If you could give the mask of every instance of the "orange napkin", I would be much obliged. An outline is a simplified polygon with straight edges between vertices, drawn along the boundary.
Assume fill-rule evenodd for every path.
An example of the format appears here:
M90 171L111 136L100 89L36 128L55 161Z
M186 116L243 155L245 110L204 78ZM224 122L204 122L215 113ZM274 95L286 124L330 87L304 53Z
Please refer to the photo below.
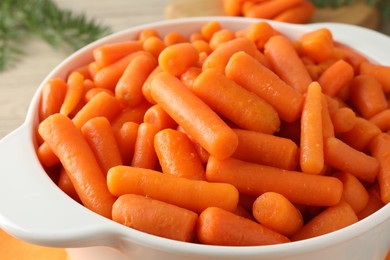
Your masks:
M0 230L0 259L5 260L26 260L30 259L43 260L70 260L65 250L61 248L51 248L30 244L26 242L17 239L11 236L1 229Z

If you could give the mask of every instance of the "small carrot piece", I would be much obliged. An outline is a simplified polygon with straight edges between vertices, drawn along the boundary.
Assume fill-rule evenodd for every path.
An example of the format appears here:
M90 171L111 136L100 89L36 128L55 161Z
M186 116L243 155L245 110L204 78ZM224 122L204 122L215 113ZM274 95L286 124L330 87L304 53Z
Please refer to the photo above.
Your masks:
M386 109L382 111L373 116L369 119L369 121L378 127L381 131L385 132L389 130L390 130L390 109Z
M266 43L270 38L276 34L275 30L273 28L268 22L261 21L252 24L248 26L245 30L244 38L245 37L246 37L253 41L256 45L259 50L262 52Z
M293 122L299 118L301 114L304 99L302 95L284 82L274 73L249 55L243 52L238 52L231 57L226 67L226 76L245 88L250 91L256 94L273 106L278 113L281 119L288 122Z
M390 202L390 135L383 133L381 133L371 141L370 145L370 149L374 157L378 160L380 165L377 180L379 186L380 196L383 203L386 204Z
M166 46L164 42L161 38L154 36L146 38L142 45L143 50L150 53L157 59L160 54L166 47Z
M301 127L300 150L300 167L304 173L319 174L323 170L324 166L323 138L322 109L322 96L321 87L318 82L314 82L309 85L303 108L301 119Z
M115 95L119 100L127 105L127 106L132 107L136 106L145 100L142 92L142 88L146 80L150 73L154 70L157 65L157 61L151 54L147 52L143 52L138 55L132 59L121 76L115 88Z
M383 65L370 63L371 62L362 62L360 65L359 70L360 74L366 74L370 75L374 77L381 83L383 90L386 94L390 92L390 66Z
M292 140L278 136L240 129L234 129L238 137L239 142L236 150L233 154L232 157L245 161L271 166L288 170L293 170L296 168L298 155L298 147Z
M363 62L368 62L367 58L361 54L356 51L356 50L349 46L340 42L335 41L334 44L335 48L337 52L341 52L342 56L342 60L343 59L351 65L354 69L355 74L359 73L360 64Z
M348 172L352 174L360 180L370 183L374 182L379 170L379 164L377 160L371 156L357 150L348 145L339 139L335 137L331 137L324 140L324 153L325 163L341 171Z
M342 107L334 111L331 115L331 119L334 127L334 131L337 133L344 133L349 131L354 127L356 120L356 115L354 111L351 108L347 107Z
M323 137L326 138L330 137L335 135L335 128L333 123L332 120L328 105L328 103L325 95L322 95L322 109L321 114L322 120L322 124L323 130L322 128Z
M170 32L165 35L163 40L165 45L168 46L174 45L182 43L187 43L188 41L184 35L180 33L176 32Z
M292 43L286 36L281 35L277 35L270 38L265 45L264 53L267 58L270 62L274 72L289 85L301 93L306 93L308 87L312 81L310 76Z
M305 33L300 37L299 41L305 54L312 58L316 62L321 62L325 61L329 59L333 56L334 50L334 45L333 36L330 30L326 28L321 28Z
M73 199L78 202L80 202L80 199L69 177L67 172L66 172L65 168L62 167L58 180L58 182L57 184L60 189Z
M226 29L222 29L214 33L209 42L209 45L212 51L216 49L222 44L232 40L236 38L235 34L233 31Z
M69 76L67 80L67 86L68 86L64 100L60 110L60 113L65 115L69 115L76 107L79 102L82 98L84 89L84 85L83 83L84 79L83 75L77 72L72 72Z
M134 153L131 164L134 167L153 169L156 167L158 159L154 147L154 138L156 134L160 129L155 125L147 123L141 123L138 128L137 136L134 148Z
M41 99L39 107L39 120L42 121L51 115L60 112L61 107L65 97L67 89L67 83L63 80L59 78L53 78L48 81L44 86L41 93Z
M223 9L225 14L229 16L240 16L241 14L242 1L234 0L224 0L222 1L223 5Z
M350 88L350 99L351 103L355 110L361 114L364 118L368 119L380 112L388 108L388 106L385 94L381 85L373 76L363 74L357 76L352 80Z
M181 73L180 79L183 83L183 84L189 88L191 88L192 87L195 80L200 74L202 71L202 69L198 67L189 67L182 75Z
M95 87L87 91L84 96L84 101L87 103L97 94L101 92L105 92L110 95L115 96L115 95L111 90L103 88L99 88Z
M176 205L193 211L199 213L209 207L214 206L219 207L232 212L236 209L238 201L238 191L234 186L224 183L213 183L197 180L192 180L185 178L159 172L148 169L144 169L135 167L123 166L117 166L110 169L107 178L108 187L111 193L117 196L130 193L142 195Z
M126 122L117 130L119 131L114 132L123 163L125 165L131 165L131 163L134 153L135 144L138 132L139 124L132 122Z
M308 205L325 206L335 205L340 201L342 193L342 185L341 181L334 177L308 174L301 173L253 163L247 162L232 158L221 160L211 156L206 167L206 179L211 182L223 182L232 184L239 190L240 194L244 194L254 196L260 196L262 193L271 191L279 193L283 195L293 203Z
M200 31L206 41L209 41L214 33L222 29L222 27L220 23L216 21L211 21L201 27Z
M91 210L107 218L111 218L111 210L115 199L108 190L104 176L100 168L90 147L83 137L80 131L69 118L61 114L54 114L43 121L39 126L39 133L52 150L57 156L68 173L71 180L83 204Z
M385 205L382 201L379 194L379 189L378 185L374 185L368 189L369 199L367 203L365 208L360 211L357 215L359 220L361 220L376 212L377 211Z
M150 91L150 84L154 76L155 75L161 72L162 72L162 70L160 66L158 64L155 68L149 75L145 81L142 87L142 92L144 97L150 104L154 104L156 103L151 96Z
M195 229L198 217L198 215L191 211L165 202L134 194L126 194L117 199L113 206L112 212L113 220L128 227L154 235L166 238L187 242L191 242L195 237Z
M132 53L142 50L142 46L140 41L127 41L121 42L116 43L106 44L97 48L93 50L93 56L99 67L105 67L111 64Z
M200 74L195 80L191 88L191 90L216 112L222 115L244 129L262 132L265 133L272 134L278 131L280 126L280 120L278 115L274 108L271 105L255 94L250 92L233 81L215 69L207 69ZM236 102L236 100L240 100L240 102Z
M272 20L277 21L289 23L294 23L301 24L306 23L310 21L315 12L315 6L309 1L303 1L303 2L296 5L282 12L273 18Z
M161 107L161 106L156 104L152 106L145 111L144 116L143 122L148 123L155 125L160 129L171 128L171 129L175 129L177 128L177 124Z
M290 237L298 231L302 227L304 223L303 218L299 210L286 198L282 195L278 193L274 192L266 192L257 197L253 205L253 215L258 222L267 227L287 237Z
M183 73L190 67L196 65L199 59L199 54L196 48L192 44L187 42L188 43L182 43L169 46L162 51L158 58L158 63L162 70L171 74L175 76L179 76Z
M164 129L156 134L154 140L154 145L163 173L169 174L190 179L201 180L205 180L205 170L201 160L195 149L193 144L186 134L172 129Z
M237 136L229 126L212 110L200 99L193 93L177 78L167 73L158 73L151 82L151 93L154 100L191 136L211 154L219 158L227 158L234 152L238 144L238 140Z
M335 231L353 224L357 222L358 220L356 215L352 208L349 204L342 200L339 204L327 208L316 216L311 220L291 238L293 241L302 240L326 234Z
M233 54L237 52L242 51L248 54L253 57L256 53L257 49L255 43L247 38L239 38L232 40L222 44L207 57L202 66L202 70L204 71L211 68L217 69L222 73L224 73L227 64L230 58Z
M111 124L114 131L115 132L117 132L125 122L133 122L139 124L143 122L145 112L151 107L151 104L147 102L142 102L142 103L134 107L127 107L123 109L111 120Z
M137 39L138 40L141 42L143 42L150 37L156 37L161 38L159 33L156 30L152 28L147 28L145 29L144 29L138 34Z
M290 240L286 237L264 226L244 217L239 216L223 209L216 207L209 207L200 214L198 219L197 236L199 240L202 244L229 246L256 246L278 244L289 242Z
M199 53L203 53L203 52L207 54L208 55L213 51L210 46L209 43L204 40L196 40L190 43L197 49Z
M266 1L258 3L254 5L245 12L245 17L260 18L267 19L271 19L275 17L279 14L286 10L287 10L303 2L303 0L274 0L272 1Z
M91 119L84 124L81 129L82 134L90 146L98 162L101 169L105 176L110 168L117 165L121 165L122 163L121 155L110 123L107 118L103 117L96 117Z
M39 160L42 165L46 167L51 167L59 163L59 159L58 158L52 151L48 144L44 142L38 148L36 152Z
M318 80L323 89L323 93L324 93L330 96L334 96L337 95L341 88L349 83L353 79L354 75L354 69L350 64L343 60L339 60L325 70L321 75Z

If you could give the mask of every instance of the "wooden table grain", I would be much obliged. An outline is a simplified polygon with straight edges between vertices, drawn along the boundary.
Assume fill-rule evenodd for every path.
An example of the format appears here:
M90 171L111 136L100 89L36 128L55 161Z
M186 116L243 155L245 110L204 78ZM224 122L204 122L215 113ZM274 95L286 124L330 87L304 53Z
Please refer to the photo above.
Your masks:
M4 72L0 72L0 139L15 129L23 123L30 101L34 93L47 74L69 54L62 51L55 50L38 39L30 38L25 47L25 54L15 66ZM109 1L83 0L54 0L58 5L64 8L73 10L77 12L83 13L99 22L110 26L114 32L136 25L165 19L164 14L164 9L170 0L144 0L140 1L130 0L113 0Z

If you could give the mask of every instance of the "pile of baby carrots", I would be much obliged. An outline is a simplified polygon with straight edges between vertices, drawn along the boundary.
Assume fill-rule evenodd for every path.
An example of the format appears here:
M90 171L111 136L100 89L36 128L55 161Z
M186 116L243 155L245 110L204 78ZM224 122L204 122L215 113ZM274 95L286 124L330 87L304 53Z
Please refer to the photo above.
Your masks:
M54 182L68 195L92 211L129 227L169 239L215 245L238 246L278 244L315 237L346 227L374 213L390 201L390 66L374 64L349 47L334 40L330 30L321 28L306 33L296 40L290 39L262 20L238 31L231 31L215 21L211 21L189 36L174 32L161 35L152 28L141 31L136 39L100 46L93 51L93 61L71 71L67 77L50 79L43 87L39 109L40 122L37 128L38 158Z
M272 19L272 20L291 23L306 23L310 21L313 16L315 12L315 7L311 1L307 0L223 0L223 9L225 14L231 16L238 16L254 18Z

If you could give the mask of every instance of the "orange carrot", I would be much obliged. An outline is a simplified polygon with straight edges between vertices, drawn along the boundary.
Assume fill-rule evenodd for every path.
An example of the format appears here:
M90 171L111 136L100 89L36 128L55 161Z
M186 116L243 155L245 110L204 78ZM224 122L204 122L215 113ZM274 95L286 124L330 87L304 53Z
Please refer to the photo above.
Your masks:
M90 146L95 156L104 175L106 175L109 169L114 166L122 164L122 161L120 152L110 123L107 118L103 117L95 117L86 122L81 129L82 134Z
M141 42L143 42L150 37L159 37L160 39L160 35L155 29L151 28L148 28L144 29L138 34L137 39Z
M234 0L224 0L222 1L223 5L223 9L225 14L229 16L239 16L241 15L241 11L242 1Z
M219 158L228 158L234 151L238 144L237 136L230 127L228 127L224 121L201 100L187 88L184 85L179 79L167 73L158 73L151 82L151 93L153 98L179 125L211 154Z
M65 169L65 168L62 167L59 177L58 182L58 184L57 184L60 189L73 199L78 202L80 202L80 199L70 179L68 174Z
M373 116L369 119L369 121L378 127L381 131L385 132L389 130L390 130L390 109L386 109L382 111Z
M131 228L154 235L162 237L187 242L191 242L195 237L195 227L197 222L198 216L197 214L191 211L171 204L134 194L126 194L118 198L114 204L112 212L113 220Z
M139 124L132 122L126 122L115 132L116 139L121 156L123 164L126 165L130 165L134 154L135 143L137 137Z
M67 80L67 86L68 86L64 100L60 110L60 113L65 115L69 115L75 108L79 102L82 98L83 95L84 85L83 83L84 79L83 75L77 72L72 72L69 76Z
M190 139L184 133L171 129L164 129L156 134L154 140L154 145L163 173L169 174L190 179L205 180L205 171L202 162L195 149Z
M278 193L272 192L266 192L261 195L257 198L253 204L253 215L258 222L267 227L287 237L290 237L298 231L303 225L303 218L299 210L286 198L282 195Z
M168 46L174 45L182 43L185 43L189 41L181 33L175 32L170 32L165 35L163 40L165 45Z
M202 67L203 71L211 68L218 69L222 73L224 73L227 64L230 58L233 54L237 52L242 51L248 54L253 57L256 53L257 49L255 43L247 38L238 38L227 42L219 46L219 48L215 50L208 56L204 62Z
M93 54L94 58L97 63L99 67L105 67L134 52L142 50L142 46L140 41L126 41L124 42L120 42L116 43L106 44L95 49L94 48Z
M325 61L329 59L333 56L334 51L334 47L333 36L329 29L325 28L321 28L306 33L301 36L299 40L303 49L304 53L314 60L316 62L321 62Z
M386 94L390 92L390 66L375 64L367 62L362 62L360 65L359 70L360 74L366 74L370 75L374 77L381 83L383 90Z
M379 194L379 189L378 185L374 185L368 189L369 199L367 203L365 208L360 211L357 215L359 220L363 219L374 213L384 206L385 205L382 201Z
M321 87L318 82L314 82L309 85L303 108L301 119L301 127L300 150L300 166L303 172L313 174L319 174L323 170L324 166L323 138L322 107L322 98Z
M132 59L121 76L115 88L115 96L121 101L130 107L133 107L139 104L145 100L142 92L142 88L146 80L150 73L154 70L157 65L157 61L151 54L147 52L143 52L138 55Z
M190 43L197 49L199 53L203 53L203 52L207 54L208 55L213 51L210 46L209 43L204 40L196 40Z
M299 4L303 2L303 0L274 0L272 1L266 1L256 4L250 8L249 9L245 14L246 17L261 18L267 19L271 19L273 18L282 12Z
M355 149L335 137L331 137L324 140L324 154L325 162L331 166L341 171L348 172L352 174L360 180L365 181L370 183L374 182L379 170L379 165L378 160L366 154Z
M226 67L226 73L227 77L234 80L234 81L248 90L256 94L273 106L278 113L280 118L288 122L293 122L299 118L302 110L303 100L303 96L298 92L285 83L275 74L249 55L243 52L238 52L231 57L229 62Z
M343 200L339 204L327 208L316 216L311 220L291 238L294 241L306 239L326 234L340 229L348 226L358 221L357 217L351 206Z
M272 66L274 72L289 85L301 93L306 93L308 86L312 82L311 78L297 52L294 47L292 43L286 36L281 35L277 35L270 38L265 45L264 53L267 58L270 62Z
M234 129L238 137L238 146L232 157L245 161L267 165L288 170L294 170L297 164L298 148L296 144L292 140L285 138L267 134L239 129Z
M123 109L118 113L116 117L112 119L112 123L111 124L113 128L114 132L117 132L125 122L133 122L139 124L143 122L144 115L147 110L151 107L151 104L147 102L142 102L142 103L134 107L127 107Z
M214 33L218 31L222 28L220 23L216 21L210 21L210 22L201 27L201 33L206 41L209 41Z
M222 44L232 40L236 38L235 34L233 31L226 29L222 29L214 33L209 42L209 45L212 51L216 49Z
M162 70L160 66L158 64L155 68L149 75L145 81L142 87L142 92L144 97L150 104L154 104L156 103L152 98L150 92L150 85L152 78L153 80L154 75L158 74L158 73L162 72Z
M90 89L85 93L84 97L84 101L87 103L97 94L101 92L106 92L106 93L111 95L114 96L114 94L111 90L103 88L97 88L95 87Z
M230 158L223 160L219 160L211 156L209 159L206 170L206 179L211 182L223 182L232 184L239 190L240 194L244 194L254 196L258 196L265 192L273 191L281 194L294 203L308 205L329 206L337 204L340 200L342 193L342 185L341 181L334 177L308 174L301 173L243 161L236 159Z
M246 30L245 36L254 42L255 42L258 49L262 51L263 50L265 45L271 37L275 35L275 31L272 26L268 23L263 21L259 21L261 22L254 23L248 26Z
M296 5L282 12L273 18L272 20L283 22L292 23L296 23L300 24L309 22L314 14L315 12L315 6L309 1L303 1L303 2Z
M380 165L377 180L379 186L380 194L381 199L384 204L390 203L390 135L383 133L381 133L371 141L370 145L370 149L374 157L378 160Z
M39 107L39 120L42 121L51 115L60 112L61 107L65 97L67 89L67 85L65 81L59 78L53 78L48 81L44 86L41 93L41 99Z
M163 50L164 50L166 46L163 40L158 37L154 36L147 38L143 43L143 50L150 53L157 59L158 59L158 57L162 51Z
M324 93L330 96L335 96L339 92L342 87L346 85L352 80L354 76L354 72L353 68L350 64L343 60L339 60L332 65L323 72L319 78L318 81L322 87Z
M280 124L279 116L273 107L257 95L248 91L231 80L215 69L207 69L200 74L195 80L191 88L191 90L216 112L222 115L244 129L262 132L272 134L279 130ZM235 101L240 100L240 102Z
M326 138L330 137L335 135L335 128L333 123L332 120L329 109L326 96L324 95L322 95L322 109L321 113L322 121L322 128L323 137Z
M177 130L187 135L187 137L191 140L198 155L204 165L206 164L210 155L199 143L186 132L184 130L180 125L178 125Z
M235 211L238 201L238 191L234 186L224 183L213 183L197 180L192 180L185 178L159 172L148 169L144 169L135 167L123 166L117 166L110 169L107 178L108 187L111 193L117 196L130 193L148 196L148 197L159 200L200 213L205 209L212 206L220 207L229 211Z
M199 215L197 231L197 237L202 244L229 246L251 246L268 245L285 243L290 241L288 238L251 220L217 207L209 207Z
M347 202L352 208L357 215L362 209L363 210L367 204L369 199L369 195L366 189L360 181L353 175L349 173L345 172L340 172L333 175L339 179L343 182L343 194L342 196L345 202Z
M353 128L356 121L356 115L354 111L350 108L346 107L342 107L334 111L331 115L331 119L336 133L344 133L349 131Z
M342 60L343 59L351 65L354 69L355 74L359 73L360 64L363 62L368 62L367 58L361 54L359 53L351 47L345 44L335 41L334 44L336 51L341 52L342 56Z
M195 80L200 74L202 71L202 69L198 67L189 67L182 75L181 73L180 79L183 83L186 86L190 88L192 87Z
M108 191L104 175L101 170L90 147L83 137L80 131L69 118L61 114L54 114L43 121L39 126L39 133L52 150L57 156L68 173L71 180L83 204L91 210L107 218L111 218L111 209L115 199Z
M158 61L159 65L163 71L168 72L175 76L179 76L183 73L190 67L196 65L199 59L199 54L196 48L190 43L182 43L169 46L163 50L159 56Z
M160 129L171 128L171 129L175 129L177 128L177 124L158 104L152 106L145 111L144 118L143 122L148 123L155 125Z
M97 63L98 62L94 61L88 64L88 69L90 76L91 79L94 80L97 73L101 68Z
M51 167L59 163L59 159L58 158L52 151L48 144L44 142L38 147L37 151L37 155L40 162L43 166L47 167Z
M350 90L350 99L351 103L358 113L359 112L364 118L368 119L380 112L388 108L387 100L382 87L380 83L372 76L363 74L357 76L352 80Z

